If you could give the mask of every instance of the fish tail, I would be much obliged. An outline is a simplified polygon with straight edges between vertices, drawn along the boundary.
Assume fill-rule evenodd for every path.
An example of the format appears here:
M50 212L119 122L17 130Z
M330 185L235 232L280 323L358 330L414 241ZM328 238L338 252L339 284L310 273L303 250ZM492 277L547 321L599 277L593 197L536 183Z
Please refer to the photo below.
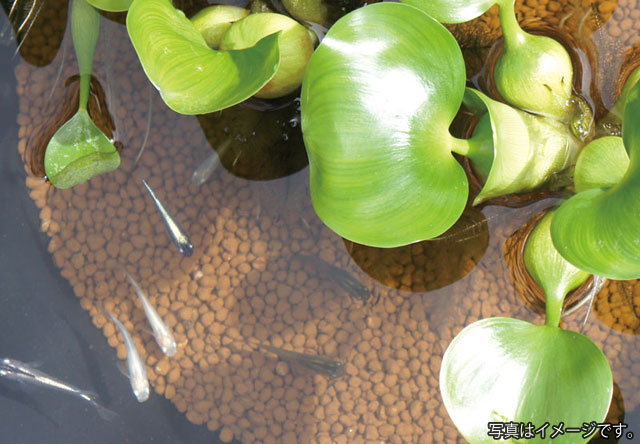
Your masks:
M94 401L92 404L101 418L106 421L112 421L116 419L119 415L116 412L109 409Z

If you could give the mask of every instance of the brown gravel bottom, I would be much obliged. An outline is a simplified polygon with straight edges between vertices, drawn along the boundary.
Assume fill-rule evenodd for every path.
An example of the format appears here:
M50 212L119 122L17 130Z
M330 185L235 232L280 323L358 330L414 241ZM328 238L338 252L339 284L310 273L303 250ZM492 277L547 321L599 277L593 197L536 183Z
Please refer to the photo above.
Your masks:
M120 169L67 191L56 190L37 178L27 176L26 183L40 212L42 230L50 236L49 251L79 300L123 360L126 354L121 336L95 306L98 301L122 320L134 336L156 393L170 399L191 422L219 431L224 442L235 437L246 443L464 443L449 418L439 396L438 375L443 351L454 336L467 324L488 316L513 316L541 323L541 319L522 307L501 254L504 240L544 204L520 211L494 207L485 209L488 221L457 231L459 251L447 254L433 243L425 242L387 254L347 245L317 219L309 203L306 171L281 180L252 182L237 178L220 169L202 187L189 186L191 173L206 155L209 147L195 118L180 116L167 109L155 95L151 134L138 171L190 232L195 248L194 257L183 259L169 242L159 215L136 174L129 173L146 128L149 87L127 39L113 39L109 55L99 49L95 75L104 80L106 59L117 56L118 64L111 67L115 94L110 104L124 147ZM640 405L640 309L640 284L633 282L608 284L598 295L583 332L601 346L609 359L619 388L609 416L612 420ZM49 100L62 55L44 69L23 63L16 68L20 101L20 152L24 152L28 137L64 99L62 81L76 72L75 64L70 45L58 87ZM318 256L350 271L380 297L379 304L364 306L289 256L297 252ZM247 344L251 338L279 347L333 356L346 364L346 377L333 381L286 364ZM123 266L135 277L174 332L179 345L178 355L166 359L146 330L145 315L126 280ZM580 310L567 321L568 328L580 330L585 312ZM458 273L437 272L447 260ZM356 260L376 278L368 277L349 256L350 250Z

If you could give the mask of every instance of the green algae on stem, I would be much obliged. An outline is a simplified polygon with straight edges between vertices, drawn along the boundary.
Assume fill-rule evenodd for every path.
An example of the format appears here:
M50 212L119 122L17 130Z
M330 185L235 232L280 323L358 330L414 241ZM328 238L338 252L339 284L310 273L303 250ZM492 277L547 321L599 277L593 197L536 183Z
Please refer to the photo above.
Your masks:
M72 35L80 72L79 105L77 113L56 132L47 145L44 160L45 172L50 181L58 188L68 188L82 183L96 175L114 170L120 165L120 157L115 147L91 120L87 108L94 55L99 33L100 17L97 11L84 0L73 0L71 21Z

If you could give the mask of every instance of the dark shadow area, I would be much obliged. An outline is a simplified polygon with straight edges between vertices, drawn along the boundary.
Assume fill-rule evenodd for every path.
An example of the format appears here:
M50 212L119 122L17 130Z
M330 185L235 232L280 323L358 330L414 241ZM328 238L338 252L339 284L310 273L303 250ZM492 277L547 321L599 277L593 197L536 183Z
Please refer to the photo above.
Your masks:
M300 128L299 101L291 96L283 105L273 105L275 109L264 109L270 105L264 101L253 100L219 112L198 116L198 120L211 147L217 152L219 160L226 170L239 177L252 180L270 180L290 175L307 166L308 162Z
M469 273L482 258L489 243L489 233L487 223L481 211L474 208L468 208L454 226L437 238L401 247L384 249L361 245L345 240L346 249L360 268L372 278L390 288L413 292L426 292L446 286L461 279Z

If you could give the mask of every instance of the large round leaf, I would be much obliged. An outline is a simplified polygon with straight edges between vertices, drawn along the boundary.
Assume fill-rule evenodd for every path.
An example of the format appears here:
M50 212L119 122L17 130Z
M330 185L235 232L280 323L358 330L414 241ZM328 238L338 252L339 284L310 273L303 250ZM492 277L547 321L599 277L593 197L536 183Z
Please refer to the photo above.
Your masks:
M224 109L247 99L263 87L274 75L279 65L278 34L269 35L250 48L234 51L216 51L209 48L205 40L193 23L186 18L182 12L174 8L169 0L134 0L127 14L127 30L146 74L159 91L166 104L175 111L184 114L202 114Z
M403 3L412 5L422 10L443 23L462 23L473 19L481 15L499 1L495 0L399 0Z
M616 186L607 189L593 188L575 195L561 206L553 218L551 229L553 243L562 256L576 266L586 271L612 279L640 279L640 124L640 84L636 84L629 93L624 113L623 130L623 143L629 155L629 165L623 178Z
M497 442L488 434L490 422L531 422L537 428L548 422L553 425L563 422L565 427L581 427L583 423L602 422L608 410L613 391L613 381L610 366L602 351L587 337L578 333L550 326L537 326L524 321L508 318L491 318L478 321L465 328L451 343L444 355L440 375L440 388L445 406L462 435L472 444ZM521 441L531 443L566 443L575 444L587 442L590 438L582 438L582 433L569 433L550 439L552 428L548 427L544 440L538 433L535 438Z
M411 6L393 3L378 3L354 11L335 23L310 60L302 88L302 128L310 163L311 197L317 213L328 226L346 239L372 246L389 247L403 245L437 236L453 225L463 211L468 193L468 182L463 169L451 154L452 138L447 130L461 103L465 85L465 70L461 52L453 36L438 22Z

